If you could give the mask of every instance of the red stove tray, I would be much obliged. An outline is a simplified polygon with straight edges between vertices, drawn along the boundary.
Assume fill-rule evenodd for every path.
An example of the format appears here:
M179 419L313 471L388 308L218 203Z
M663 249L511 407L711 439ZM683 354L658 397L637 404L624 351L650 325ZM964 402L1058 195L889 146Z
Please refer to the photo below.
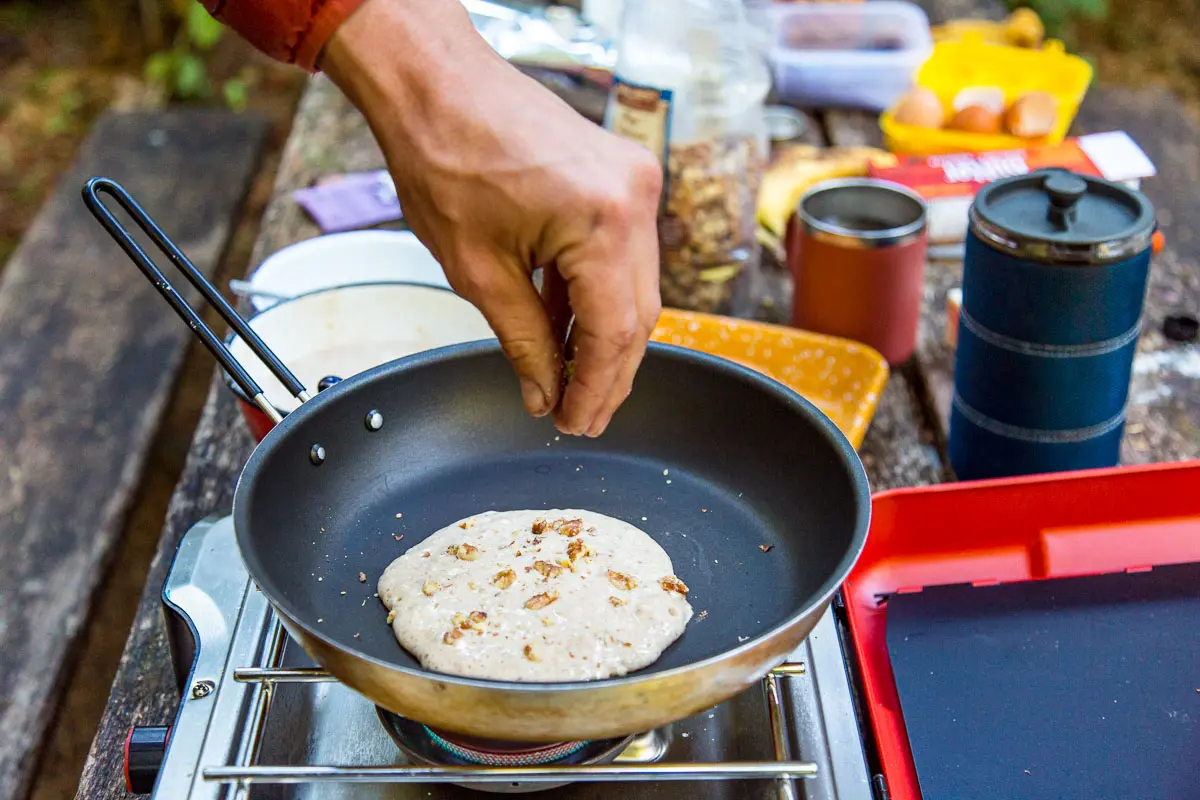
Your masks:
M1200 461L943 485L878 493L873 500L873 517L866 548L843 589L850 631L882 767L893 800L920 800L921 795L888 653L886 637L887 613L881 597L928 587L967 583L983 585L1144 570L1156 566L1200 562Z

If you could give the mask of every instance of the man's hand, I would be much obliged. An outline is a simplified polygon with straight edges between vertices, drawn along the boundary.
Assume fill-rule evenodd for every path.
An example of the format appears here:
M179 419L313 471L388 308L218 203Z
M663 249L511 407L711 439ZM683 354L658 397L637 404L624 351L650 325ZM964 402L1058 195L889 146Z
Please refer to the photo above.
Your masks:
M479 308L491 325L520 378L525 406L537 417L554 411L556 424L565 433L599 436L628 393L660 311L656 218L662 170L649 151L599 129L496 55L474 30L459 0L369 0L340 27L326 48L321 67L365 114L390 166L407 222L441 263L453 288ZM573 315L574 372L563 397L562 308L548 308L531 281L536 268L546 268L542 294L568 296Z

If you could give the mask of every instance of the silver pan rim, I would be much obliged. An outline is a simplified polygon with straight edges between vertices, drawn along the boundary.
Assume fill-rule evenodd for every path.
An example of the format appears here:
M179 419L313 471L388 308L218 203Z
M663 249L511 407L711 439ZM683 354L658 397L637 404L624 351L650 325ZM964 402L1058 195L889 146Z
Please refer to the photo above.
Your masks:
M695 363L750 383L794 408L828 440L843 462L858 506L850 545L836 568L810 600L783 621L732 648L702 660L664 670L635 672L622 676L590 681L547 683L486 680L416 669L362 653L309 623L288 604L261 567L256 553L248 546L250 497L262 464L300 421L320 412L325 404L387 374L421 369L427 365L460 358L476 358L501 352L497 340L483 340L433 349L385 364L347 379L318 394L276 425L255 449L243 469L235 489L232 514L239 549L253 580L282 618L298 629L293 633L375 668L392 671L411 678L431 680L447 686L519 694L572 694L606 689L636 691L646 684L675 680L692 673L706 671L724 663L748 656L768 642L787 636L817 610L825 608L849 575L865 547L871 514L871 496L867 477L859 456L841 430L817 407L785 385L737 363L688 348L655 342L649 344L648 352Z

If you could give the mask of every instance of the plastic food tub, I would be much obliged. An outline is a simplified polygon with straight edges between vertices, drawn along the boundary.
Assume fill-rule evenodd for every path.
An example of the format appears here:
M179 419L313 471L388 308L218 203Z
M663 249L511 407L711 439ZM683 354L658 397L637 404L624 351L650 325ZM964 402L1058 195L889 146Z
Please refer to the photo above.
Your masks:
M927 15L916 5L898 0L879 0L868 3L826 2L776 5L765 12L772 38L769 54L778 96L789 104L812 107L848 107L879 111L889 106L911 87L917 68L930 56L932 42Z
M999 87L1004 91L1006 104L1010 104L1024 92L1039 90L1049 92L1058 99L1058 117L1055 128L1047 137L1024 139L1005 134L989 135L942 129L935 130L900 124L894 118L891 107L881 115L880 124L887 149L896 154L919 156L1018 149L1059 143L1064 139L1091 81L1093 68L1081 58L1066 53L1060 41L1050 40L1039 50L984 43L977 34L960 40L937 43L916 76L916 84L934 90L949 115L956 95L964 88L978 86Z

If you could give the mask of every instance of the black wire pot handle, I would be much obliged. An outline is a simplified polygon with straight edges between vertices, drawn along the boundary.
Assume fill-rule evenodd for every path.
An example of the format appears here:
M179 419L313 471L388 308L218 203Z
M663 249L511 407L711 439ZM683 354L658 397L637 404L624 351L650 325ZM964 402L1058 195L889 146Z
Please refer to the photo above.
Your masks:
M128 231L105 205L99 196L106 193L122 207L167 258L220 314L252 351L301 404L311 397L303 385L248 324L119 183L107 178L95 177L86 182L82 190L83 202L108 233L214 356L242 390L273 423L281 422L282 416L266 398L261 388L229 350L178 292Z

